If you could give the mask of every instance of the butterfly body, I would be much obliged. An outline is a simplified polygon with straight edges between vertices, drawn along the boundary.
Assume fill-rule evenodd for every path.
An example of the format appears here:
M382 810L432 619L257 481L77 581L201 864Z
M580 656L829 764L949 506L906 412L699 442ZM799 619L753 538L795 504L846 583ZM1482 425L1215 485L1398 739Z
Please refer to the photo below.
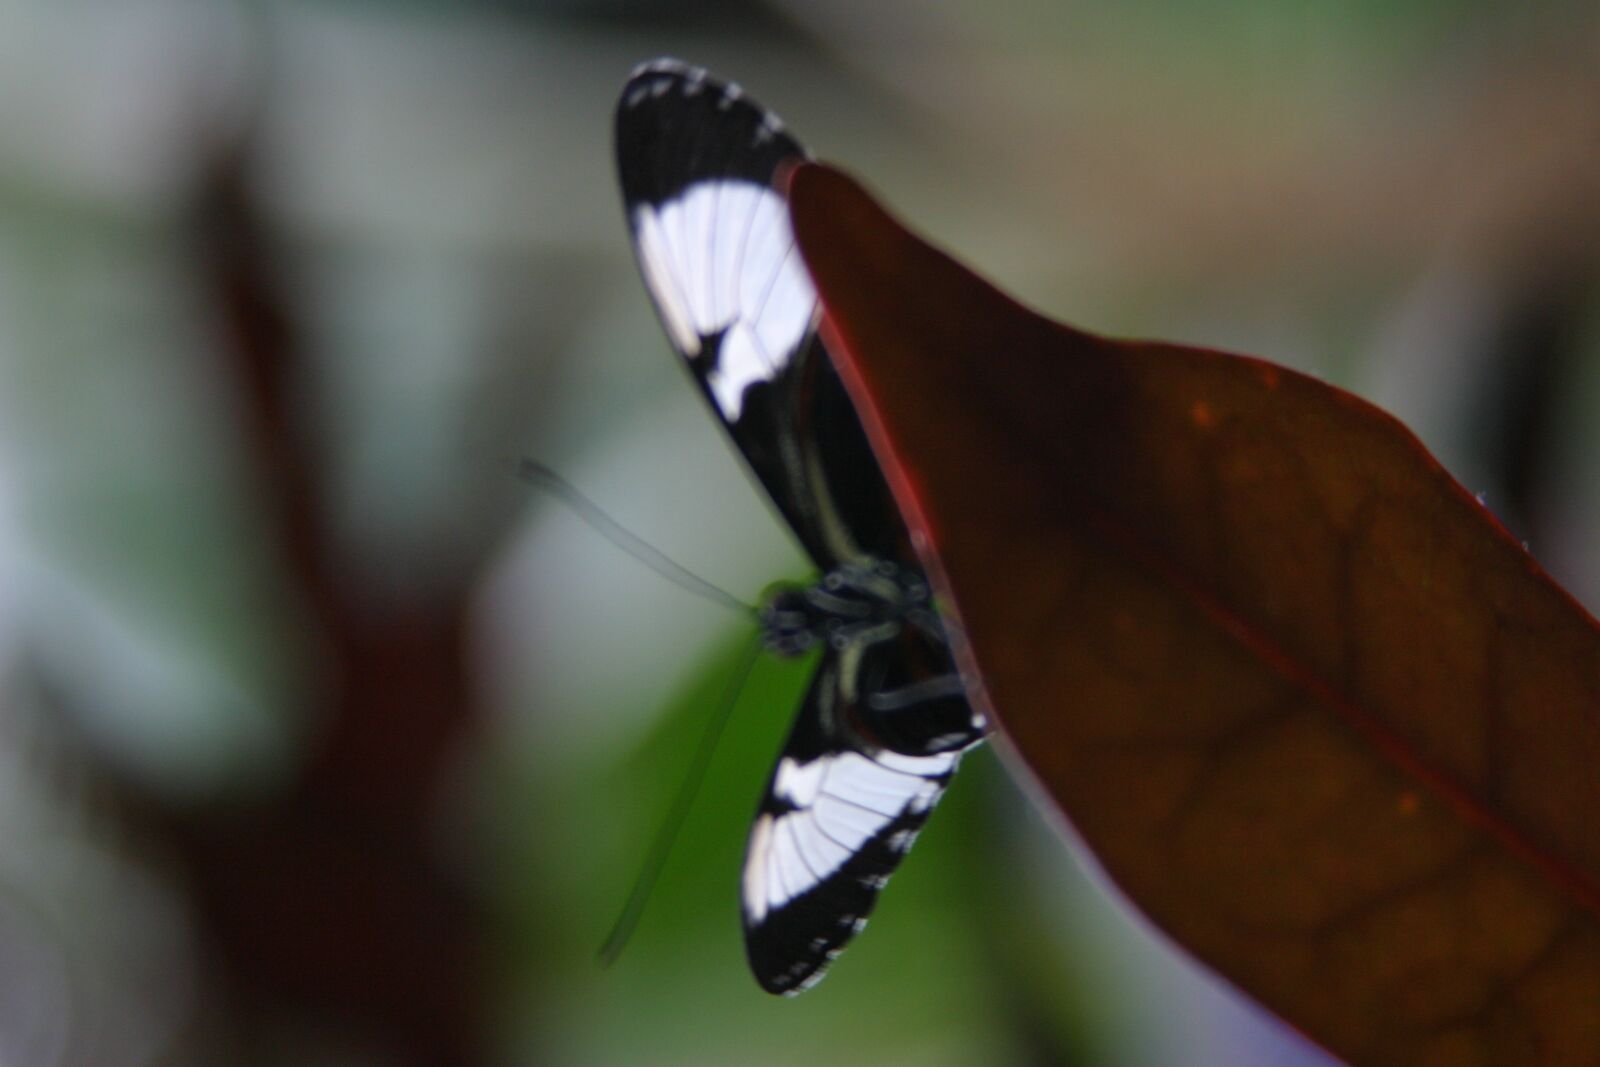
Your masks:
M844 564L831 571L815 584L795 586L776 592L761 608L760 616L765 647L778 655L797 656L822 643L837 653L853 646L870 646L896 637L904 626L913 626L937 640L944 635L931 606L927 583L917 572L905 572L891 561L878 560L868 564Z
M669 338L731 439L822 575L815 583L782 588L760 610L763 641L777 655L796 656L821 648L820 661L753 821L740 887L747 953L759 983L770 992L794 993L809 986L858 930L968 749L982 740L986 726L967 701L945 628L881 470L817 331L817 298L792 236L781 182L786 168L809 157L780 121L734 86L672 59L638 67L622 92L616 126L619 172L637 261Z

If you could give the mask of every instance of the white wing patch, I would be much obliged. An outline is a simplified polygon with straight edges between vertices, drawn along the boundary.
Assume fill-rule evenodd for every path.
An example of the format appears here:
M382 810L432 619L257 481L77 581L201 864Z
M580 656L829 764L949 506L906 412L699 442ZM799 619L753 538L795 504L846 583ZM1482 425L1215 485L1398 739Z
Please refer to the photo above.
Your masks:
M659 205L640 203L634 210L633 226L642 271L674 344L691 360L704 356L702 338L724 332L715 367L705 376L723 416L730 422L738 420L745 390L754 382L772 380L793 355L812 326L817 299L794 241L783 196L765 185L740 180L699 181L675 199Z
M752 925L827 880L873 839L903 815L924 813L934 805L961 756L957 751L916 758L882 751L871 757L855 752L839 752L802 764L790 757L779 761L772 787L773 796L793 809L759 814L752 827L743 874L742 895L746 920ZM915 833L901 830L888 844L898 852L908 847Z
M828 768L828 762L820 759L804 765L791 758L780 759L776 772L772 791L778 797L798 807L807 807L814 803Z

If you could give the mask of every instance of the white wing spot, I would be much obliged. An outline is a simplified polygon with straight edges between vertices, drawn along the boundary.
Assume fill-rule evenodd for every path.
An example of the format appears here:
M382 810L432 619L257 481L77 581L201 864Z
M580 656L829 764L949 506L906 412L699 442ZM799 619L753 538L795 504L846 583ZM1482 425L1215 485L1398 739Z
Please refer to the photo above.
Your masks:
M883 817L848 804L830 798L824 795L813 808L813 816L823 830L853 852L857 851L880 830L886 821Z
M773 819L767 815L760 815L753 824L748 849L748 858L743 870L742 885L743 904L747 920L752 923L758 923L764 919L768 910L768 894L769 888L766 877L767 861L772 843Z
M773 787L774 794L799 808L810 807L814 802L828 768L826 760L817 760L803 766L791 758L783 758L778 764Z
M809 869L799 848L793 821L788 819L779 821L777 830L789 830L787 846L775 836L773 849L787 896L787 900L803 895L817 884L819 877Z
M640 63L633 70L630 77L635 78L647 73L681 73L699 70L702 75L705 73L703 69L690 67L681 61L668 57L661 57Z
M786 992L786 996L796 996L808 990L817 984L824 976L823 971L817 970L802 980L792 989ZM838 954L834 952L830 958Z
M691 360L704 354L702 338L723 333L716 364L704 377L724 417L733 422L740 416L745 391L754 383L771 380L792 357L812 327L816 314L816 295L794 244L784 197L766 186L744 181L706 181L691 186L682 196L660 205L640 204L634 210L634 233L642 271L673 343Z
M701 350L700 334L694 321L692 308L680 286L678 274L672 260L671 242L661 217L650 205L640 204L635 213L635 241L642 272L655 301L664 325L674 345L689 358L697 356Z

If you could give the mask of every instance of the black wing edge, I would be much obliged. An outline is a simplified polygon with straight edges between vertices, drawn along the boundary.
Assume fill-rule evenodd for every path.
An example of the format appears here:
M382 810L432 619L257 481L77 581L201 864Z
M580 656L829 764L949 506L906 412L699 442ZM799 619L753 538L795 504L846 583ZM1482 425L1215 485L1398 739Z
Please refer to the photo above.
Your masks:
M621 186L628 209L639 203L662 204L696 181L736 177L772 187L784 165L810 156L786 130L781 119L746 95L737 83L722 81L701 68L672 58L660 58L637 66L622 90L615 117L615 145Z

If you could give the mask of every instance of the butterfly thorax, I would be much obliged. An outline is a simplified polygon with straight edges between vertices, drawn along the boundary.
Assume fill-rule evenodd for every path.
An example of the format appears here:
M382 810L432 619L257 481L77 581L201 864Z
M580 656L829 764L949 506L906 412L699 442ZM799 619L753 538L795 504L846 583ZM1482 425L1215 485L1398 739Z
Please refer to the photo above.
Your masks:
M926 580L915 571L888 560L873 560L845 563L827 572L815 584L787 586L775 593L763 605L760 616L765 647L776 654L789 657L801 655L821 643L837 651L876 644L896 638L907 625L935 635L941 632Z

